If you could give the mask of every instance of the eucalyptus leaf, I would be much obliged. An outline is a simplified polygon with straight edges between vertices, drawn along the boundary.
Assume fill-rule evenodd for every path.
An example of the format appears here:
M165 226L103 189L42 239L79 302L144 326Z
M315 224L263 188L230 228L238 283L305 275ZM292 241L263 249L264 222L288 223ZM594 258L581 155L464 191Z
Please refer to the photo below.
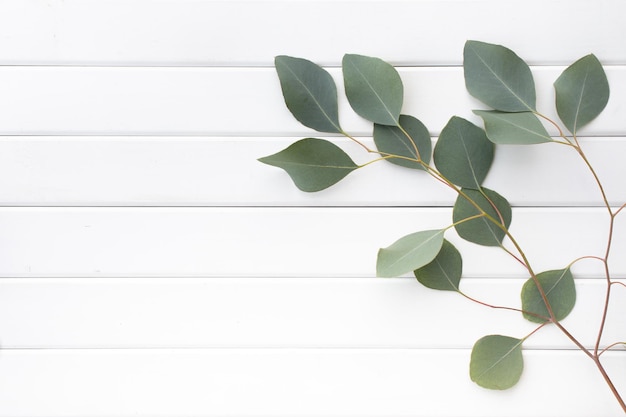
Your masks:
M377 276L382 277L396 277L415 270L431 262L438 254L443 244L445 228L441 230L431 230L416 232L401 238L388 247L380 249L378 253L377 264Z
M314 63L305 59L286 56L276 56L275 65L280 82L285 102L288 108L296 119L306 126L321 132L336 133L342 133L338 118L338 112L337 89L334 81L329 73Z
M511 50L503 46L470 40L466 42L464 50L464 71L466 87L470 94L494 109L507 112L531 111L535 110L536 102L535 86L532 74L527 64Z
M403 86L400 76L393 66L378 58L352 54L347 54L343 57L342 64L346 96L354 111L362 117L375 123L394 126L398 125L403 99Z
M313 138L305 138L294 143L282 151L258 160L263 163L284 169L290 176L297 187L303 191L312 192L322 190L338 182L355 169L359 168L345 152L335 144L326 140Z
M420 284L432 289L448 291L458 291L462 273L462 259L461 255L454 245L448 241L444 239L441 249L433 261L413 272Z
M601 113L608 102L610 92L607 78L601 63L594 55L590 54L580 59L567 68L554 83L556 95L556 105L558 114L569 131L576 135L579 128L587 124Z
M502 390L510 388L516 384L519 380L523 371L523 364L522 347L523 340L507 336L497 335L488 335L478 340L472 348L470 364L470 379L482 387L497 390Z
M453 210L453 220L456 224L455 229L462 238L473 243L486 246L499 246L503 240L505 235L505 231L486 217L480 217L459 223L464 220L480 214L481 212L463 196L459 195L455 203ZM509 228L512 218L512 212L511 207L507 200L495 191L485 188L480 189L482 190L462 189L463 193L477 204L482 210L507 229Z
M536 277L547 298L548 301L557 320L562 320L573 310L576 300L576 292L574 279L569 268L559 270L553 270L540 273ZM522 304L522 310L545 317L549 317L549 313L546 305L534 280L530 277L522 288L521 296ZM542 323L546 320L531 314L523 313L524 317L531 322Z
M470 122L462 118L453 116L442 130L436 144L434 152L434 162L440 173L456 185L468 188L479 189L491 166L494 157L495 145L489 141L484 131Z
M383 153L397 155L422 161L427 164L431 161L432 145L430 135L427 128L417 119L411 116L405 115L400 115L399 122L400 127L374 124L373 138L378 150ZM400 166L416 169L424 169L423 165L418 162L400 158L388 158L387 161Z
M525 112L511 113L496 111L485 111L475 110L474 113L478 115L484 120L486 133L489 140L496 144L509 144L522 145L543 143L552 141L551 137L534 113L530 112Z

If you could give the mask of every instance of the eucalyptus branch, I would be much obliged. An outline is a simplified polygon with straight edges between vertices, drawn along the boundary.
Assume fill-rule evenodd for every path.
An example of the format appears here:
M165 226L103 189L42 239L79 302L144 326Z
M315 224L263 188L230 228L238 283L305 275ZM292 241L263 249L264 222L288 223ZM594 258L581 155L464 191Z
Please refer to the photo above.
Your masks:
M298 187L305 191L318 191L333 185L358 168L383 160L408 168L421 170L456 193L452 224L444 228L414 232L379 250L377 260L377 276L399 276L412 272L420 283L432 289L455 291L469 300L487 307L521 313L525 319L539 324L532 332L522 339L499 335L487 335L474 343L470 363L470 378L484 388L503 389L516 385L523 368L521 345L526 339L548 324L554 324L575 346L592 359L621 407L626 413L626 405L600 361L600 356L609 349L626 343L618 342L601 349L602 336L607 319L612 286L625 284L611 279L609 264L616 216L626 207L626 203L614 211L599 177L580 144L576 132L600 113L606 105L609 93L608 82L602 66L595 56L587 55L568 67L554 83L557 112L564 126L537 111L534 81L529 66L511 50L502 46L470 40L465 44L463 65L466 87L469 93L492 109L475 111L484 121L484 130L464 119L453 116L441 131L433 153L429 130L413 116L401 115L404 86L396 69L378 58L347 54L342 61L345 92L352 109L363 118L372 122L375 150L346 133L339 125L336 87L331 76L319 66L305 59L282 56L276 58L276 67L287 106L301 123L317 131L343 134L369 152L381 156L359 166L341 149L326 140L307 138L276 154L260 160L286 170ZM575 149L593 177L610 217L609 230L604 256L580 256L563 269L535 272L524 250L509 229L513 210L505 198L482 185L491 166L494 155L494 146L507 144L528 145L546 142L556 143ZM462 256L455 246L443 237L452 227L463 240L480 245L498 247L524 267L529 275L521 290L522 308L495 305L478 300L458 290L462 274ZM576 287L571 271L572 265L584 259L594 259L603 263L607 287L598 334L591 350L569 332L561 322L573 310L576 300ZM547 132L542 120L555 127L559 134L556 140ZM503 245L506 237L513 248Z

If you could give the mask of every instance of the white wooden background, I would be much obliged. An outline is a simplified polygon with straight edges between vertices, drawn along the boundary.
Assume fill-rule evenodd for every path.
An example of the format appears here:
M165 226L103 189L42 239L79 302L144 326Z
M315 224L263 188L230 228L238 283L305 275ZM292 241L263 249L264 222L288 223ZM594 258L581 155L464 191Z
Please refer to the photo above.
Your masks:
M607 110L584 130L582 141L605 183L613 205L626 201L626 33L624 0L355 0L351 1L73 0L0 0L0 416L616 416L622 414L591 362L554 329L544 329L525 344L525 372L518 386L507 392L484 391L468 380L470 346L481 336L495 332L523 338L534 327L513 313L489 311L451 294L426 290L411 278L374 278L376 251L406 233L449 224L453 195L419 174L384 163L354 173L335 187L313 195L297 191L284 172L255 161L313 133L298 124L285 108L272 62L277 53L305 57L328 67L342 87L338 66L344 52L378 56L398 66L406 88L404 112L418 117L432 130L433 140L452 114L478 121L470 111L480 105L465 92L461 66L464 40L473 39L508 45L531 64L537 82L539 109L554 116L552 83L565 66L591 51L604 63L612 90ZM550 144L533 147L501 147L486 185L503 193L514 206L513 229L538 270L561 268L579 255L602 254L607 218L591 178L573 153ZM464 291L492 303L517 306L524 272L501 252L460 243L466 250ZM593 343L604 291L599 265L589 261L575 265L579 303L565 323L589 346ZM605 340L625 340L626 290L617 289ZM626 278L626 220L618 221L613 261L615 276ZM344 128L369 142L370 126L353 114L341 96L341 117ZM615 351L604 358L617 384L626 392L626 355ZM355 144L333 137L360 162L368 159Z

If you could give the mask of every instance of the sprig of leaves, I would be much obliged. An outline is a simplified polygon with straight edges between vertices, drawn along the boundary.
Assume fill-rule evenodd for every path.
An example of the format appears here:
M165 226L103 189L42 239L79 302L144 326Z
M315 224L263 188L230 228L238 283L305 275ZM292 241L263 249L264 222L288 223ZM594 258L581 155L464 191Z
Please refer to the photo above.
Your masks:
M521 289L521 308L494 306L475 300L483 305L517 311L527 320L539 326L526 337L487 335L474 343L470 363L470 378L481 386L492 389L506 389L518 383L524 369L522 347L525 340L547 324L554 324L594 361L625 411L626 406L599 361L602 327L593 352L568 333L561 323L573 309L576 301L576 288L570 265L562 269L536 273L509 229L512 221L512 209L505 197L483 185L493 162L495 145L524 145L555 143L574 148L586 163L597 182L612 219L605 258L608 286L605 319L611 283L608 264L614 217L620 212L611 209L600 182L577 140L578 131L600 114L608 102L609 86L602 66L595 56L587 55L568 67L555 82L556 108L562 122L573 137L565 136L561 127L555 141L541 121L559 125L536 110L536 91L531 69L519 56L504 46L471 40L465 43L463 69L467 91L492 109L473 110L484 121L484 129L454 115L442 130L433 150L428 129L417 118L402 113L404 90L401 78L393 66L378 58L352 54L343 56L342 69L346 96L351 107L360 116L372 122L372 134L376 148L372 150L340 128L337 101L337 88L331 75L316 64L301 58L278 56L275 61L285 103L296 119L314 130L343 135L356 142L369 152L378 154L382 160L432 176L456 192L457 196L452 212L452 223L438 229L412 232L378 251L376 274L381 277L393 277L413 273L418 282L431 289L457 292L471 299L460 291L463 262L461 253L444 235L453 228L459 237L474 244L500 247L524 265L530 276ZM290 175L297 187L304 191L320 191L337 183L353 171L370 164L357 165L341 148L324 139L304 138L278 153L259 159L264 163L282 168Z

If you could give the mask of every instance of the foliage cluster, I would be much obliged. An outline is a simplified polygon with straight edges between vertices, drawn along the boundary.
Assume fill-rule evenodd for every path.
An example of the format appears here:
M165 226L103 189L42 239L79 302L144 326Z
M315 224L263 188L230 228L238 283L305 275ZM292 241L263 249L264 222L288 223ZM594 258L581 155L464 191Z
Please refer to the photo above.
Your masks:
M343 56L342 69L346 97L357 114L373 123L373 138L377 149L372 149L344 131L339 122L337 88L332 77L326 70L305 59L286 56L275 57L275 64L286 105L296 119L306 126L320 132L339 134L351 139L378 158L362 165L356 164L348 154L330 141L316 138L301 139L280 152L260 159L264 163L284 169L299 189L309 192L322 190L340 181L353 171L382 160L428 175L456 192L451 224L441 228L414 232L379 250L377 260L377 277L395 277L411 273L427 288L456 292L468 298L459 288L462 275L462 255L444 235L452 229L463 239L478 245L499 247L524 266L529 276L521 290L521 308L488 306L518 311L526 320L538 324L534 331L522 338L503 335L486 335L473 345L469 370L471 379L483 388L508 389L518 382L523 370L522 344L536 331L549 324L556 326L595 363L625 412L626 406L600 361L602 353L622 342L601 346L611 288L620 282L612 280L608 262L615 218L624 206L617 209L610 206L601 183L578 140L578 131L602 112L609 100L609 85L602 65L594 55L587 55L566 68L554 83L557 112L564 129L536 109L536 93L531 69L519 56L506 47L472 40L465 43L463 66L466 87L469 93L492 109L473 111L484 121L484 129L460 117L453 116L442 130L433 149L429 130L415 117L401 113L404 91L401 77L393 66L378 58L352 54ZM595 346L589 349L571 335L561 322L573 310L576 300L576 287L571 268L580 258L558 270L535 271L509 228L513 212L507 198L482 185L493 163L495 145L527 145L554 143L574 150L582 159L597 183L610 218L609 237L604 258L587 256L603 263L606 271L607 296ZM552 138L543 123L551 124L559 133Z

